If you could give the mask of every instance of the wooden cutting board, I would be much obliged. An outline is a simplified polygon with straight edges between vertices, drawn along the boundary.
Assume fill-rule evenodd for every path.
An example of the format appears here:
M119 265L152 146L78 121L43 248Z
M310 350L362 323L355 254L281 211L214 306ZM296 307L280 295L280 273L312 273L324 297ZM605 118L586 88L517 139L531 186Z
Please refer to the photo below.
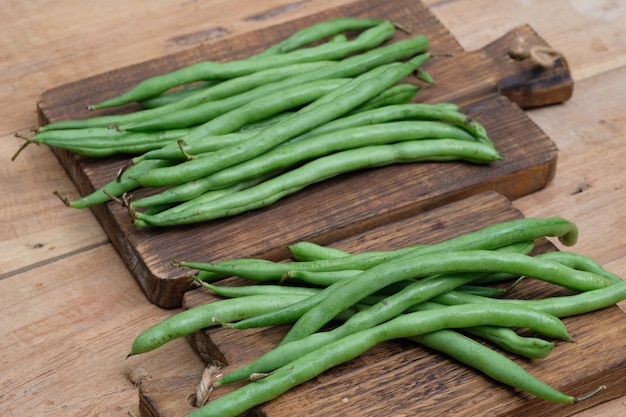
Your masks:
M572 92L573 86L565 61L558 60L554 69L545 69L528 60L513 60L509 54L511 46L521 37L531 44L548 46L529 26L520 26L477 51L465 52L446 28L419 2L412 0L396 0L381 2L362 0L269 28L229 38L55 88L42 94L38 103L40 123L93 116L85 110L85 105L119 94L146 77L163 73L200 60L226 60L245 57L281 40L300 28L325 19L342 16L358 16L390 19L408 29L413 34L426 34L431 40L431 52L439 56L428 61L424 68L438 81L436 85L425 88L419 93L418 100L429 102L449 101L462 105L463 111L484 125L489 135L505 159L488 166L479 166L463 163L432 163L385 167L342 176L310 187L267 208L230 218L193 226L164 229L143 229L132 226L124 209L113 203L93 208L93 212L150 300L164 308L180 306L183 293L188 289L188 280L181 271L166 266L173 259L202 259L214 261L235 257L258 256L275 259L285 256L284 246L300 239L325 243L486 190L496 190L512 200L542 188L555 176L557 148L547 135L529 119L521 108L551 104L567 100ZM60 150L54 151L83 196L111 180L127 162L126 158L91 159ZM102 111L97 114L129 111L137 108L130 105L120 109Z
M548 403L502 385L443 355L407 341L391 341L376 346L358 358L328 371L318 377L251 411L249 415L270 417L321 416L489 416L497 417L526 416L567 416L602 402L624 395L626 391L626 349L623 342L626 326L623 313L617 306L592 313L563 320L576 343L560 342L547 358L540 360L523 360L510 356L535 376L570 394L581 395L604 383L609 388L589 400L573 405ZM377 227L371 230L328 244L353 253L371 250L388 250L408 245L433 243L495 223L523 217L510 201L497 193L485 192L435 209ZM195 333L187 339L206 362L227 364L224 370L235 369L274 347L288 330L288 325L239 331L214 328ZM186 401L195 391L203 370L199 368L196 374L160 379L157 374L143 381L140 387L140 409L143 417L165 417L184 416L195 409ZM568 293L559 287L534 280L525 280L508 296L533 299ZM217 299L204 289L197 289L184 294L184 307L188 309ZM536 245L535 254L556 250L545 238ZM211 399L216 398L229 390L223 387L213 392Z

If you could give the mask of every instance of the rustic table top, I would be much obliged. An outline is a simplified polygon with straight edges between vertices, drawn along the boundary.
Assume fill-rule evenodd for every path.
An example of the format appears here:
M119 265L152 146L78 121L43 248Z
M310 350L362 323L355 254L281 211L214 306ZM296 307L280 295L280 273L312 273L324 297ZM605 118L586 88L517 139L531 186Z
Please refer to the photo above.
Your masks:
M11 163L10 158L22 142L13 135L37 127L36 102L39 95L52 87L189 48L207 42L280 23L350 1L346 0L289 1L209 0L202 2L162 0L153 1L29 2L6 0L0 6L0 44L2 53L0 131L0 151L6 163L0 165L2 200L0 207L0 323L1 380L0 401L3 416L125 415L137 411L138 394L125 374L140 368L163 377L198 371L204 365L184 339L175 341L149 355L124 359L135 336L144 329L176 312L150 304L91 212L65 209L51 192L57 189L73 190L73 185L50 149L30 147ZM558 0L547 2L468 0L423 0L466 50L478 49L520 24L530 24L547 42L567 58L575 84L573 97L564 104L526 111L530 118L553 139L559 149L556 178L544 189L514 201L525 216L563 216L580 226L580 238L575 250L593 258L621 277L626 277L626 215L623 208L626 197L626 120L623 110L626 106L626 5L616 1ZM626 396L577 414L581 416L623 416L626 412Z

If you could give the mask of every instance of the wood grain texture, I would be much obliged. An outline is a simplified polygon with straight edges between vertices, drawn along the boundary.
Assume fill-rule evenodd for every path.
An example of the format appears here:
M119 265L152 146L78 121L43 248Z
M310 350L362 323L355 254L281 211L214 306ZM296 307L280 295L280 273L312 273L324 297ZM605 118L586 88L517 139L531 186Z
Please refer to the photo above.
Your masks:
M330 241L478 192L494 190L514 199L542 188L553 178L556 167L557 149L553 142L525 114L520 108L499 94L499 82L515 74L525 80L538 69L528 62L512 60L507 54L513 38L521 34L537 43L543 42L529 26L519 27L478 51L467 53L461 50L456 41L431 13L418 2L399 0L382 4L358 1L270 28L198 47L60 87L44 93L38 104L42 123L64 119L86 117L85 103L97 101L125 90L142 78L209 57L221 60L247 56L286 37L300 27L335 16L372 16L386 18L399 23L414 33L423 33L431 37L433 53L454 53L454 58L435 58L424 66L439 83L425 89L420 99L429 102L447 101L458 102L467 114L482 123L505 159L486 167L461 163L419 164L385 167L342 176L310 187L267 208L230 218L193 226L164 230L138 229L130 225L125 210L113 204L94 207L93 212L152 302L164 307L179 306L189 279L166 265L170 260L206 256L212 260L246 256L279 257L285 244L298 240ZM102 161L81 157L58 150L56 154L83 195L111 180L126 162L118 157ZM561 82L565 92L571 91L571 81ZM261 243L256 236L265 236Z
M301 415L320 416L332 415L359 416L467 415L478 416L567 416L603 401L622 395L626 392L626 349L621 342L626 326L619 308L613 307L586 315L563 319L576 343L557 342L557 348L544 360L515 360L534 375L566 392L579 395L601 384L607 384L609 389L590 400L575 405L551 404L497 383L439 354L406 341L383 342L352 361L332 369L249 413L270 417ZM371 250L388 250L408 245L433 243L498 222L521 218L521 214L507 199L495 193L487 192L346 238L328 245L355 253ZM222 363L226 372L252 360L275 346L289 328L284 326L236 331L216 328L201 331L188 338L191 344L207 363ZM200 379L200 372L185 377L169 378L156 378L140 387L140 402L145 405L144 417L167 417L186 414L193 409L186 401ZM535 299L568 292L552 285L530 280L517 287L510 297ZM184 294L184 308L191 308L219 299L203 288ZM538 242L535 253L555 250L554 245L545 239ZM215 399L241 384L212 392Z
M1 380L0 407L4 417L41 416L54 417L126 415L127 410L138 414L137 390L122 375L123 368L143 366L154 379L165 378L163 390L172 390L167 377L200 372L202 366L185 340L149 354L123 359L136 333L174 313L150 305L91 212L65 210L51 191L55 189L76 194L74 186L52 152L42 147L30 147L14 162L8 161L21 142L12 135L38 125L34 103L42 92L56 86L186 49L211 40L196 35L211 28L226 28L225 38L290 20L351 1L347 0L214 0L192 1L168 0L64 0L0 1L0 54L3 65L0 75L0 96L5 104L0 110L0 153L5 160L0 166L2 201L0 205L0 285L2 297L0 324ZM526 216L563 215L578 224L582 235L574 250L590 255L616 274L626 277L626 262L624 149L626 96L623 85L626 74L626 3L617 1L422 0L467 51L477 50L520 25L530 24L549 44L566 55L576 85L572 98L564 104L527 111L527 115L559 146L558 167L555 178L543 189L514 201ZM578 417L623 417L626 413L626 395L574 414ZM75 309L85 316L71 315ZM191 392L182 387L182 396ZM626 311L626 300L619 305Z

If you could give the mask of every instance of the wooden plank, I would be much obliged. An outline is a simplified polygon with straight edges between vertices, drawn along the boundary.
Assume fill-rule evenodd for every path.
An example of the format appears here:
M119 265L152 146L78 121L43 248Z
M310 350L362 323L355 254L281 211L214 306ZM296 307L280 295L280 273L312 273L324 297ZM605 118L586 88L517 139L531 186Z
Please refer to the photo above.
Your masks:
M547 403L493 381L437 353L404 341L386 342L370 350L355 360L331 370L249 413L271 417L302 415L319 416L334 415L431 415L514 416L568 416L599 403L626 394L626 357L622 337L626 329L621 309L613 307L586 315L563 319L576 343L558 342L554 351L544 360L515 360L539 378L568 393L580 395L604 383L610 388L590 400L573 405ZM338 241L328 245L355 253L370 250L386 250L413 244L433 243L495 223L522 217L521 213L505 198L495 193L487 192ZM288 325L268 328L234 331L218 328L200 331L187 339L207 363L226 363L225 372L250 361L274 347L285 333ZM194 409L186 401L200 379L200 372L173 378L155 378L140 387L140 399L144 417L166 417L186 414ZM558 287L533 280L523 281L510 296L518 298L535 298L568 293ZM184 307L188 309L217 299L202 288L184 294ZM537 254L555 249L554 244L542 239L534 250ZM211 394L216 398L233 388L229 387Z
M455 58L436 58L425 67L439 81L435 87L424 89L422 100L463 102L463 111L483 124L505 159L486 167L461 163L419 164L387 167L343 176L309 188L268 208L227 219L210 222L199 226L174 228L166 230L138 229L129 224L125 210L113 204L102 205L92 210L151 301L163 307L179 306L188 281L180 272L165 265L173 259L206 254L206 248L210 248L209 259L216 260L237 256L280 257L286 244L296 240L330 241L478 192L494 190L514 199L542 188L553 178L556 166L557 150L553 142L520 108L498 93L504 83L508 86L513 75L522 80L521 86L530 85L528 75L542 73L533 64L508 58L511 39L521 34L538 43L544 42L527 26L520 27L478 51L467 53L461 50L456 41L422 4L407 0L397 0L374 5L366 1L359 1L277 26L216 42L63 86L44 93L38 103L41 123L64 119L86 117L84 105L123 91L142 78L203 59L223 60L246 56L285 37L299 27L327 18L344 15L384 17L399 23L416 33L425 33L432 39L432 51L453 54ZM126 161L120 158L96 160L57 150L57 156L83 195L111 180ZM563 88L556 97L565 100L572 88L571 80L560 78L556 80Z

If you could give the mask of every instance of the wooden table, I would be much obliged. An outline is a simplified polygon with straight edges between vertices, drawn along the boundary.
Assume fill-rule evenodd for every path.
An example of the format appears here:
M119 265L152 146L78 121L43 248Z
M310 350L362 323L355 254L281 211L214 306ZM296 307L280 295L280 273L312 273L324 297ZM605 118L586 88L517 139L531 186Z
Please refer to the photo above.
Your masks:
M125 374L139 368L162 377L196 371L204 365L184 339L178 340L151 354L123 360L136 333L174 313L149 303L90 211L64 209L52 194L54 189L73 190L71 181L49 149L30 147L12 163L9 158L22 143L12 136L37 126L35 105L38 95L52 87L226 37L293 19L348 1L338 0L285 1L209 0L202 2L160 0L156 1L28 2L5 0L0 8L3 25L0 34L2 65L0 88L3 106L0 115L1 152L6 163L0 166L2 193L0 233L0 329L1 372L0 409L5 416L44 415L122 415L137 410L137 391ZM616 274L626 278L626 216L623 209L626 198L626 121L623 110L626 106L626 7L619 2L572 0L536 2L469 0L423 1L467 50L476 50L520 24L530 24L547 42L567 57L575 83L574 95L567 103L528 111L528 115L554 140L560 150L556 177L545 189L514 201L525 216L563 216L577 223L581 233L575 250L595 259ZM581 416L625 416L626 396L577 414Z

